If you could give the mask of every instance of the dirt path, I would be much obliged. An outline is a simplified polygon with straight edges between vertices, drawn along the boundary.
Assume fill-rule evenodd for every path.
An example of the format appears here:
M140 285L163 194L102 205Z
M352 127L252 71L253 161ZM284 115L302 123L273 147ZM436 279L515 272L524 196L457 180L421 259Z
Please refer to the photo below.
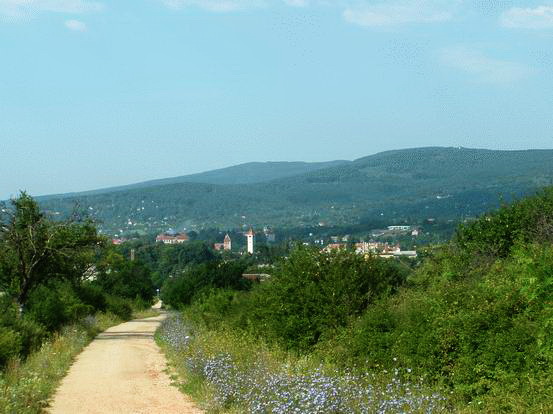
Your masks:
M171 385L171 381L165 372L166 362L153 338L154 332L166 315L162 315L157 317L127 322L111 328L102 333L79 355L58 389L48 412L55 414L123 413L166 414L176 413L183 414L194 414L201 413L188 398Z

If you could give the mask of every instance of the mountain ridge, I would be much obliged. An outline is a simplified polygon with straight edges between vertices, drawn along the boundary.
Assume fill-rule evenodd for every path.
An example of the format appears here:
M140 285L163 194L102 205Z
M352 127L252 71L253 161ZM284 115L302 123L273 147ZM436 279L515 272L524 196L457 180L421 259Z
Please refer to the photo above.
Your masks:
M323 162L284 161L250 162L187 175L148 180L141 182L97 189L65 193L52 194L36 197L44 200L52 198L84 196L142 188L150 187L160 185L166 185L182 183L196 183L220 185L245 184L251 184L269 181L294 175L331 167L352 162L347 160L334 160ZM255 172L255 176L251 175Z
M545 186L553 185L553 150L534 150L502 151L447 147L425 147L384 152L293 175L280 176L267 181L233 184L217 184L186 182L168 183L101 193L39 200L48 210L64 213L77 201L88 210L92 217L103 222L106 228L122 231L139 230L151 233L168 227L179 228L236 228L245 225L268 225L288 227L314 225L321 222L333 224L353 224L381 214L390 221L418 220L432 216L457 218L477 215L498 205L502 199L507 200L534 192Z

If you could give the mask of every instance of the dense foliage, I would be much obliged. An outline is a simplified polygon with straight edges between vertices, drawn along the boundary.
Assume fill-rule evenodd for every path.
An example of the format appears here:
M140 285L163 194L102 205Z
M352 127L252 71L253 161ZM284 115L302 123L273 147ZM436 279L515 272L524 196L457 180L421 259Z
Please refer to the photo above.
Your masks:
M289 350L302 356L346 369L377 374L402 367L437 389L447 390L450 408L470 412L470 407L490 412L551 412L553 408L553 252L552 236L553 208L553 190L549 189L537 195L503 207L459 228L451 243L429 250L421 264L412 270L400 263L360 256L350 251L328 254L302 248L295 251L272 270L270 280L254 286L251 291L239 292L227 289L218 289L193 297L184 314L201 337L197 341L230 332L237 333L233 341L241 342L241 337L252 337L270 344L273 349Z
M120 254L110 250L99 263L97 267L98 272L95 283L105 291L119 297L131 299L139 299L145 302L150 301L155 293L155 288L152 280L152 276L149 267L138 261L130 261L126 259Z
M324 337L332 334L337 328L346 326L351 318L362 313L368 305L381 297L393 293L405 280L408 269L392 261L386 261L372 256L364 257L351 251L337 252L330 254L307 248L297 248L292 255L273 271L270 280L261 284L242 304L243 312L239 321L240 326L249 329L281 344L284 348L301 351L309 350Z
M105 240L99 236L91 222L75 217L66 221L53 220L40 210L38 204L29 195L22 193L20 197L12 200L11 205L2 207L3 214L0 218L0 369L11 359L28 356L32 352L38 349L43 342L68 324L79 323L87 317L98 312L109 312L123 319L130 318L133 307L148 307L155 293L149 269L138 262L130 262L109 249Z
M237 262L211 261L211 262L188 267L182 273L167 280L162 289L161 293L161 297L165 304L178 308L190 304L195 297L200 297L214 289L248 290L252 283L242 277L247 265L243 263Z

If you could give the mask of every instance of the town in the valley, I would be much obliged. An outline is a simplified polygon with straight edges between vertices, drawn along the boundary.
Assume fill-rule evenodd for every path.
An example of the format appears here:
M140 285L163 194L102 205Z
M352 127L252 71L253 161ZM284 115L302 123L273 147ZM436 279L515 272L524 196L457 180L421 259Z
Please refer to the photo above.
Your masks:
M350 249L359 254L369 254L378 256L382 258L417 258L417 249L402 249L399 241L388 241L391 240L408 237L414 240L421 235L422 230L419 226L401 225L391 225L384 229L378 229L370 232L371 238L367 241L357 239L348 234L331 236L326 238L319 238L310 233L311 241L294 240L295 242L306 246L313 246L324 252L329 252ZM232 232L233 236L228 232L221 233L221 238L210 246L215 252L231 252L241 255L256 255L258 239L262 239L261 243L267 247L284 241L279 239L273 228L266 226L258 230L251 226L245 231ZM155 242L164 245L181 245L192 241L191 235L185 231L178 232L170 229L155 236ZM111 240L113 244L120 245L130 240L126 238L118 237ZM377 239L386 239L387 241L381 241Z

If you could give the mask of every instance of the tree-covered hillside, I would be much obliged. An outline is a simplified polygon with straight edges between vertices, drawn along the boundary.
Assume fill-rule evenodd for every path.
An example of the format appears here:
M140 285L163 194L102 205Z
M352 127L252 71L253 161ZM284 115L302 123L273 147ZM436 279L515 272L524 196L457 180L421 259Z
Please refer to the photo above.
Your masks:
M147 181L134 184L75 193L60 194L42 197L43 199L65 197L77 197L129 190L140 189L165 185L187 183L197 183L223 185L246 184L265 182L287 177L293 176L350 163L352 161L335 160L337 161L319 162L252 162L224 168L188 175Z
M432 147L385 152L327 168L269 181L247 184L215 184L182 182L56 198L49 197L41 200L41 204L51 212L65 214L72 210L76 203L101 223L105 231L157 231L169 228L236 227L246 224L294 227L322 223L329 225L355 224L377 216L395 222L433 217L446 218L471 217L498 206L500 202L534 192L538 189L553 183L553 150L503 151Z

